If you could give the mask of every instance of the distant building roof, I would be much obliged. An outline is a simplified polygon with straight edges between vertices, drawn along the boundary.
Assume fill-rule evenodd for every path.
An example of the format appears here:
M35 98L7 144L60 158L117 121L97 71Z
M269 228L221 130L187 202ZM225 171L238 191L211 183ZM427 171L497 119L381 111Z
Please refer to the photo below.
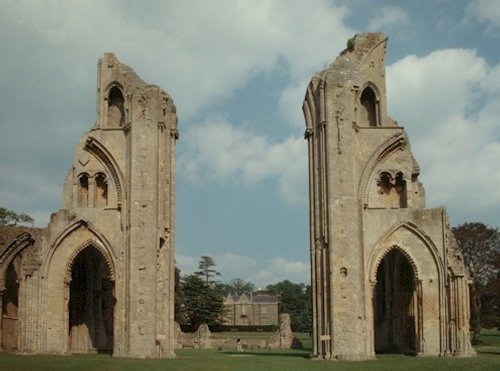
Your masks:
M226 298L224 302L226 304L241 304L245 303L252 304L274 304L279 303L279 295L274 295L267 292L256 292L250 295L242 294L241 296L229 294Z

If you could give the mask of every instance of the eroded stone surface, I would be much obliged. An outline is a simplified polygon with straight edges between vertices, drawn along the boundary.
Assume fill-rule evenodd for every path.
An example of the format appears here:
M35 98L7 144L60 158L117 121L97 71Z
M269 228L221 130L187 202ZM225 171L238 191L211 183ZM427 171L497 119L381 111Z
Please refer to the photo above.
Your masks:
M330 66L313 77L307 89L303 106L306 124L305 136L308 141L311 233L310 245L312 269L313 311L313 357L329 359L364 359L374 357L376 352L396 352L427 355L474 355L469 338L469 317L468 278L459 249L451 234L444 209L426 209L424 188L418 178L420 169L412 154L408 138L403 128L387 114L385 78L385 53L387 38L378 32L356 36Z
M62 209L52 215L48 227L40 232L26 231L5 242L0 251L0 292L5 300L4 319L0 328L5 335L2 339L4 349L30 353L72 353L107 352L124 357L174 357L174 267L175 143L178 137L176 111L172 99L157 86L144 83L131 68L119 62L113 54L107 53L98 63L97 96L97 116L95 124L80 140L75 150L73 166L69 170L64 184ZM12 282L17 282L14 298Z

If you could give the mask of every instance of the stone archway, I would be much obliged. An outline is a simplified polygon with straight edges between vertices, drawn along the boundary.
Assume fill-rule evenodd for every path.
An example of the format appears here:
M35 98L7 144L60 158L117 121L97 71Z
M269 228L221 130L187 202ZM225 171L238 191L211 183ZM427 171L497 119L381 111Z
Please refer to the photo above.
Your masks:
M376 353L396 353L415 354L419 352L418 346L419 328L419 312L420 292L415 270L409 259L401 250L394 248L384 256L377 269L377 278L373 295L374 333L375 337L374 347Z
M19 253L9 264L6 271L5 282L5 291L3 292L2 305L1 334L1 349L8 351L16 351L18 347L17 345L18 337L18 323L19 317L18 313L19 299L19 282L21 278L21 261L22 257Z
M69 351L75 353L105 352L113 353L113 323L115 299L114 294L114 283L111 278L111 273L106 261L101 253L94 246L90 245L81 251L74 259L71 266L71 278L69 286L68 319Z

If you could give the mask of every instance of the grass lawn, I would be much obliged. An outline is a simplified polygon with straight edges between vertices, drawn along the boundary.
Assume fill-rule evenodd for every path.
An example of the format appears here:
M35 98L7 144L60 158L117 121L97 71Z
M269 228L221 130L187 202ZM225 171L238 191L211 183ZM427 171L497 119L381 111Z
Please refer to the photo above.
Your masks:
M451 370L455 371L464 370L470 371L477 370L500 370L500 331L485 331L480 345L476 347L479 356L471 358L463 358L413 357L401 355L380 355L377 360L358 362L335 362L314 361L307 358L311 348L300 350L284 350L276 351L259 349L249 350L244 353L236 353L231 350L177 350L177 358L170 360L142 359L125 359L113 358L107 355L81 355L61 356L17 355L5 353L0 353L0 370L86 370L113 371L124 370L152 370L197 371L256 370L260 371L275 370L418 370ZM219 337L232 337L261 336L265 339L269 334L263 333L250 333L226 333L215 335ZM307 335L301 334L300 338L307 348L311 346Z

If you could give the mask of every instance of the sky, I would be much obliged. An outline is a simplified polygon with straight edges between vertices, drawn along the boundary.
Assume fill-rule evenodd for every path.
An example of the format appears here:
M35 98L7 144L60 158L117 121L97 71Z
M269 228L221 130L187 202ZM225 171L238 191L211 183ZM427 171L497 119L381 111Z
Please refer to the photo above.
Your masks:
M73 162L73 152L79 138L95 124L96 62L105 52L114 52L120 61L130 66L146 81L160 86L172 97L178 110L180 138L177 145L176 218L176 262L184 275L195 271L201 255L212 256L224 282L236 278L248 279L260 288L285 279L309 284L307 154L301 106L307 84L315 73L325 68L346 46L346 40L359 32L380 31L389 37L386 64L389 115L407 130L415 157L420 165L428 207L446 207L452 226L477 221L500 227L500 10L498 0L433 0L407 1L343 0L109 1L0 0L0 206L33 216L40 227L47 225L50 214L61 207L63 181Z

